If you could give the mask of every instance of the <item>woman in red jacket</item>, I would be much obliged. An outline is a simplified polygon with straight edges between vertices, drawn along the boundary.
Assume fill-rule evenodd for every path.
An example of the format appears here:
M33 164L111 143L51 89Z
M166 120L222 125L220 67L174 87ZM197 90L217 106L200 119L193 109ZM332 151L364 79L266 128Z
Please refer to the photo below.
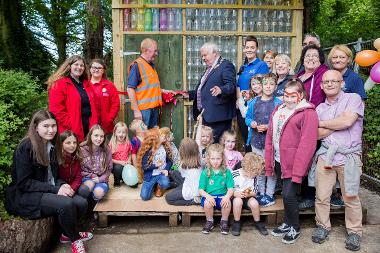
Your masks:
M120 107L120 101L119 97L118 92L114 84L106 78L106 66L103 60L99 59L93 59L90 64L90 83L93 88L95 97L95 103L98 116L98 122L105 131L106 135L112 135L113 130L114 126L114 122L118 114Z
M318 117L314 105L307 101L307 94L300 79L291 80L285 85L284 94L284 103L275 109L270 120L265 143L265 160L266 176L274 176L275 173L282 178L282 192L284 204L284 211L285 215L283 224L272 231L272 235L283 237L282 242L288 244L293 243L300 237L299 214L298 204L296 194L300 190L302 179L306 175L313 156L315 151L318 134Z
M75 55L67 59L58 69L54 74L50 76L47 82L49 99L49 109L56 117L58 125L58 132L61 133L67 130L72 130L78 137L79 141L83 141L92 125L97 124L98 120L97 113L95 107L95 99L92 88L88 80L84 59L81 56Z

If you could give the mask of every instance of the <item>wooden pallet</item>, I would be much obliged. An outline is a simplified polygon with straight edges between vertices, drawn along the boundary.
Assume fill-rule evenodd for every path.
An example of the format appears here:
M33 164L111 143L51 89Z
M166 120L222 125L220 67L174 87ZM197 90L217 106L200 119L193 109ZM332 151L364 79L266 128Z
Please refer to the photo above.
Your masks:
M98 216L98 222L100 227L106 227L108 224L108 220L109 216L169 216L169 226L178 226L178 221L181 214L182 220L182 224L185 226L191 226L191 217L196 216L204 216L204 212L201 206L175 206L167 204L164 197L158 198L154 197L148 201L141 200L140 195L140 187L135 189L130 188L124 185L120 187L114 188L109 191L104 199L97 203L94 209ZM282 220L283 214L283 206L282 199L278 199L275 205L265 208L261 208L261 214L267 216L267 220L268 224L275 224ZM242 214L244 216L248 216L252 214L248 211L244 210ZM220 211L216 211L215 216L220 215Z

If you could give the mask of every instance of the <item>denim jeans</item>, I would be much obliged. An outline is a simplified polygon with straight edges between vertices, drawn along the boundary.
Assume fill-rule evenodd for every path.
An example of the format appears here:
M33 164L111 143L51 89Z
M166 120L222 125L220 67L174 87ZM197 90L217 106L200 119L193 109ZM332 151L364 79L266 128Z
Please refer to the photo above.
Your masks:
M159 109L158 107L150 109L142 110L141 109L142 119L143 121L148 128L149 129L150 129L158 125Z
M151 199L153 192L155 184L158 183L162 189L168 189L170 185L169 177L166 176L162 174L154 176L152 176L150 180L151 181L143 181L140 194L141 199L145 201Z

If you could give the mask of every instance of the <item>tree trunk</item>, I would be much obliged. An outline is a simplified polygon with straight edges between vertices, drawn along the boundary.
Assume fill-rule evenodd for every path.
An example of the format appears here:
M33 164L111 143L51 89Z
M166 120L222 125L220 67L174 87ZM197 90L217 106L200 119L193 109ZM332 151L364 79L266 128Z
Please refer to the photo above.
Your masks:
M87 0L87 18L85 35L84 50L84 56L86 61L89 62L95 58L103 58L104 34L103 36L104 30L104 19L102 9L101 1L97 0Z
M21 6L19 0L0 0L0 59L0 64L3 68L8 69L21 69L27 72L30 68L30 63L28 55L28 50L27 46L26 41L25 31L21 20L22 12Z

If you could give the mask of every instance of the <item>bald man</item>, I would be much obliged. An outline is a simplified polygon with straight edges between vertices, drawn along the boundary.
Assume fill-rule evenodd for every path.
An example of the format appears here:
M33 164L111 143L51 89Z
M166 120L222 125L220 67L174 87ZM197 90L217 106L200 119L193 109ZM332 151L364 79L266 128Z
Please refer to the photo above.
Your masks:
M361 155L362 151L362 137L364 110L364 105L360 96L354 93L344 93L342 90L344 82L342 74L338 71L334 70L329 70L322 76L321 87L327 96L325 102L320 104L316 109L319 119L319 138L322 142L321 148L316 152L317 162L315 173L316 200L315 203L316 221L317 227L312 236L312 241L316 243L323 243L327 238L331 228L330 217L330 198L337 176L340 184L345 205L345 223L348 234L345 244L347 249L355 251L360 249L360 244L362 233L362 214L361 205L359 197L360 177L362 169Z
M146 37L141 43L141 56L131 63L128 69L128 86L127 90L131 104L131 109L133 110L134 118L142 120L149 129L158 125L159 109L162 105L162 98L159 78L153 62L158 53L157 41Z

